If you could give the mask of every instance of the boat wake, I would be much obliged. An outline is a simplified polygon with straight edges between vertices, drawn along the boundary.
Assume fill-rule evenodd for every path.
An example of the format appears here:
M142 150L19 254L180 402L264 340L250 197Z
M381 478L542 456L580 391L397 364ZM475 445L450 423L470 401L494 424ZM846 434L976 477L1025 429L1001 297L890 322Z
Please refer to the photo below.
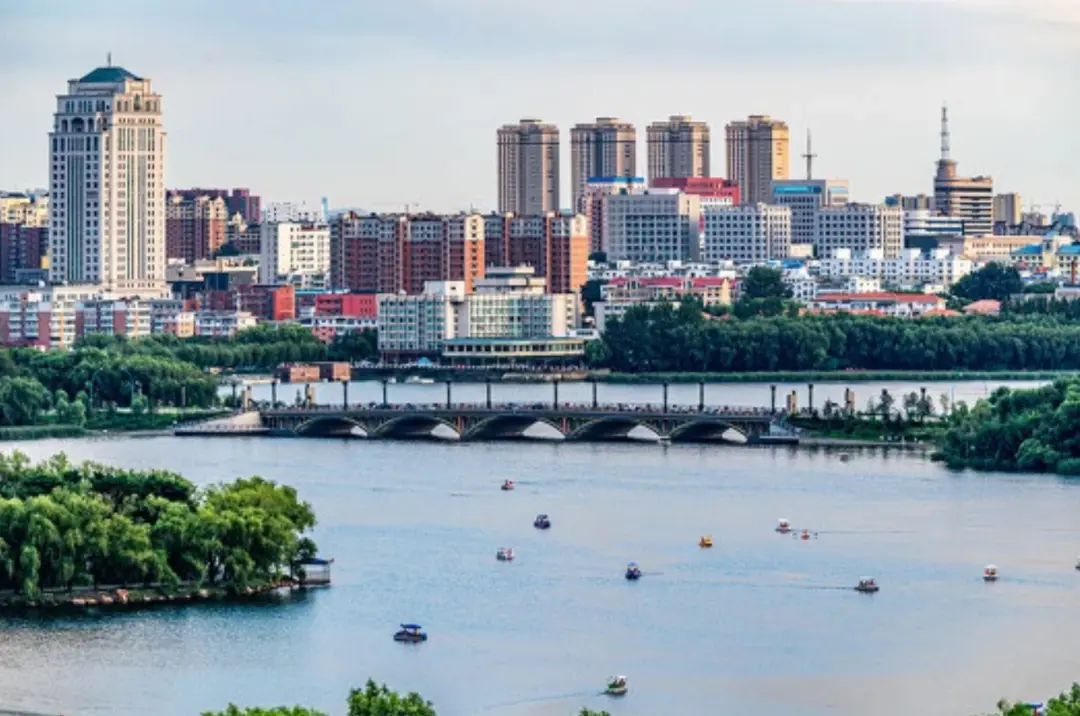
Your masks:
M487 712L535 703L545 703L563 701L574 699L588 698L593 696L604 695L604 691L598 691L591 690L560 694L530 698L501 703L486 707L483 711Z

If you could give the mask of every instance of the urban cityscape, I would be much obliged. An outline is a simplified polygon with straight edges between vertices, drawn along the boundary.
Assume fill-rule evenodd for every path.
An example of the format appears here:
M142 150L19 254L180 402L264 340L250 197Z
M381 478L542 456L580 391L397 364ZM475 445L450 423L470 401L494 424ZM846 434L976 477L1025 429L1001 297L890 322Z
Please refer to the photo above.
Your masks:
M1080 665L1070 653L1080 565L1075 519L1080 456L1080 235L1072 206L1048 205L953 151L953 138L971 130L944 101L923 120L937 140L906 160L926 168L923 184L874 195L820 165L829 148L760 105L723 118L657 106L653 117L584 116L571 125L521 113L492 119L485 144L454 149L491 158L490 204L447 213L350 194L317 200L265 195L259 180L174 182L169 165L192 139L169 129L178 92L107 53L105 63L56 78L55 103L39 106L41 128L4 127L49 151L21 185L0 189L0 438L14 448L0 455L0 714L327 716L345 703L349 716L465 714L520 716L753 713L763 716L966 716L998 704L993 716L1078 716L1080 684L1056 698ZM188 111L231 112L251 99L239 72L234 96ZM275 7L250 7L251 34Z
M754 266L774 267L807 313L837 311L903 316L956 315L940 298L954 283L992 261L1016 267L1026 282L1057 282L1059 295L1072 296L1080 254L1074 217L1060 207L1026 206L1021 194L998 192L990 175L965 176L951 153L948 109L942 107L936 170L926 181L926 193L901 194L860 203L847 179L815 175L811 133L802 144L782 119L759 114L727 122L724 128L722 179L714 169L710 123L687 115L671 115L646 127L644 171L638 171L638 129L630 122L606 116L570 128L569 192L563 191L561 128L530 117L495 129L497 205L489 210L436 215L414 205L394 213L341 210L298 202L263 202L256 188L180 188L167 185L166 96L149 80L113 64L108 63L70 81L53 108L47 187L4 191L0 199L0 339L7 346L70 347L85 334L227 336L261 322L296 322L327 342L352 331L376 330L383 361L580 360L587 344L630 308L693 296L706 307L729 305L740 296L740 280ZM596 295L582 301L587 284Z

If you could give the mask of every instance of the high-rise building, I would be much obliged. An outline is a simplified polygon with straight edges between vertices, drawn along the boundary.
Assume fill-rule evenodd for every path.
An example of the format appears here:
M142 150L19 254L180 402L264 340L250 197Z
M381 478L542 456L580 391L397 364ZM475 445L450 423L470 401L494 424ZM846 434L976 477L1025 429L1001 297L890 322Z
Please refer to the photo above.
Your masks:
M815 236L817 210L823 206L842 206L849 201L849 188L847 180L780 180L772 182L771 204L790 207L791 211L791 243L796 244L812 244Z
M773 181L789 179L789 129L787 124L764 115L751 115L747 120L731 122L726 128L727 177L739 185L741 198L744 203L766 203L771 200Z
M48 227L0 222L0 283L11 284L34 282L41 276L48 243Z
M504 267L528 266L532 268L536 277L544 279L548 291L552 293L576 293L588 279L587 263L589 252L588 224L585 216L549 213L541 216L514 217L509 220L507 239L507 259Z
M50 134L50 279L55 282L99 284L107 291L151 293L164 290L166 256L165 213L165 134L162 122L162 97L152 90L150 80L109 64L68 83L67 94L58 95L53 130Z
M671 115L667 121L657 121L647 127L648 159L648 179L650 183L655 179L669 178L706 177L711 176L710 151L710 129L706 122L693 120L689 115Z
M941 152L934 181L934 204L939 213L964 220L964 236L979 236L992 234L994 218L993 182L990 176L962 177L957 174L957 164L950 156L950 139L947 108L943 106L941 118Z
M581 201L582 205L579 212L586 216L588 224L589 247L590 253L602 251L605 244L603 232L603 202L607 196L622 193L628 193L636 189L641 190L645 188L645 180L641 177L595 177L588 180L585 194Z
M702 259L711 262L731 261L761 262L787 258L790 250L792 230L792 210L785 206L773 206L761 203L713 207L703 212L704 229Z
M328 226L290 222L264 222L261 226L262 231L259 270L259 281L263 284L273 284L292 283L301 288L324 286L328 283L328 276L330 268L330 236Z
M549 211L558 211L560 206L559 129L554 125L544 123L540 120L525 118L515 125L505 125L497 131L498 171L498 210L503 213L510 212L521 214L543 214Z
M201 195L187 197L182 194L169 192L166 204L166 257L180 259L187 263L212 258L217 250L225 243L228 209L224 198Z
M995 225L1000 223L1006 226L1015 226L1020 224L1023 218L1022 199L1020 195L1016 193L1007 193L995 195L993 201L993 218Z
M616 194L603 198L603 235L606 243L603 247L609 261L628 260L638 262L655 262L697 260L700 253L700 197L682 193L675 189L659 189Z
M849 203L841 206L824 206L818 209L814 244L818 258L832 258L837 249L846 248L858 253L880 248L883 258L889 259L898 257L903 249L904 237L904 212L897 206Z
M593 124L577 124L570 132L571 146L571 171L572 205L574 212L584 212L583 202L590 179L602 177L636 177L636 130L634 125L609 117L599 117Z

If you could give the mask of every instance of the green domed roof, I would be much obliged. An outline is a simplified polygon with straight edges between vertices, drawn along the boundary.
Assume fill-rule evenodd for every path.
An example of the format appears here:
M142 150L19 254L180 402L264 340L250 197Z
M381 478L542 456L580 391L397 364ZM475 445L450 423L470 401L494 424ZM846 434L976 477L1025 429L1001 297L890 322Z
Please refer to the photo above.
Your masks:
M98 67L78 80L81 83L117 83L129 79L138 81L140 78L121 67L109 66L105 67Z

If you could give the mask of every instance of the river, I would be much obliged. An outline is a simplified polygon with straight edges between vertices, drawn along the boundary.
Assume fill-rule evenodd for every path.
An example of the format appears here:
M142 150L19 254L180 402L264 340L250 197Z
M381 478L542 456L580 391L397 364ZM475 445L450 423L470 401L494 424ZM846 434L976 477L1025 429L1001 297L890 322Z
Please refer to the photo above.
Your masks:
M37 459L63 450L76 460L91 459L130 467L177 469L200 485L249 473L291 483L320 516L315 535L324 555L334 557L334 586L278 604L185 607L98 617L6 620L0 640L0 708L66 714L189 716L233 702L246 705L302 704L343 715L346 691L371 677L433 700L441 716L569 716L584 706L630 715L752 713L758 716L908 716L963 716L991 709L998 698L1035 699L1064 688L1080 673L1080 654L1067 647L1080 637L1080 574L1072 568L1080 547L1078 483L1054 477L951 473L915 454L862 450L844 462L836 452L692 445L401 442L317 439L131 437L40 441L14 445ZM431 639L418 647L390 640L400 621L423 623ZM596 694L613 672L630 676L630 695L618 701ZM778 516L820 534L806 542L773 532ZM863 576L877 577L883 591L866 596L847 589ZM638 561L646 575L634 584L621 577L626 561ZM980 571L990 561L1000 566L1002 581L984 585ZM539 511L552 515L553 529L539 533L530 524ZM509 564L494 560L497 546L514 546L518 559ZM519 482L513 493L497 489L507 476ZM696 546L706 532L716 540L711 551ZM724 386L733 397L746 386Z

